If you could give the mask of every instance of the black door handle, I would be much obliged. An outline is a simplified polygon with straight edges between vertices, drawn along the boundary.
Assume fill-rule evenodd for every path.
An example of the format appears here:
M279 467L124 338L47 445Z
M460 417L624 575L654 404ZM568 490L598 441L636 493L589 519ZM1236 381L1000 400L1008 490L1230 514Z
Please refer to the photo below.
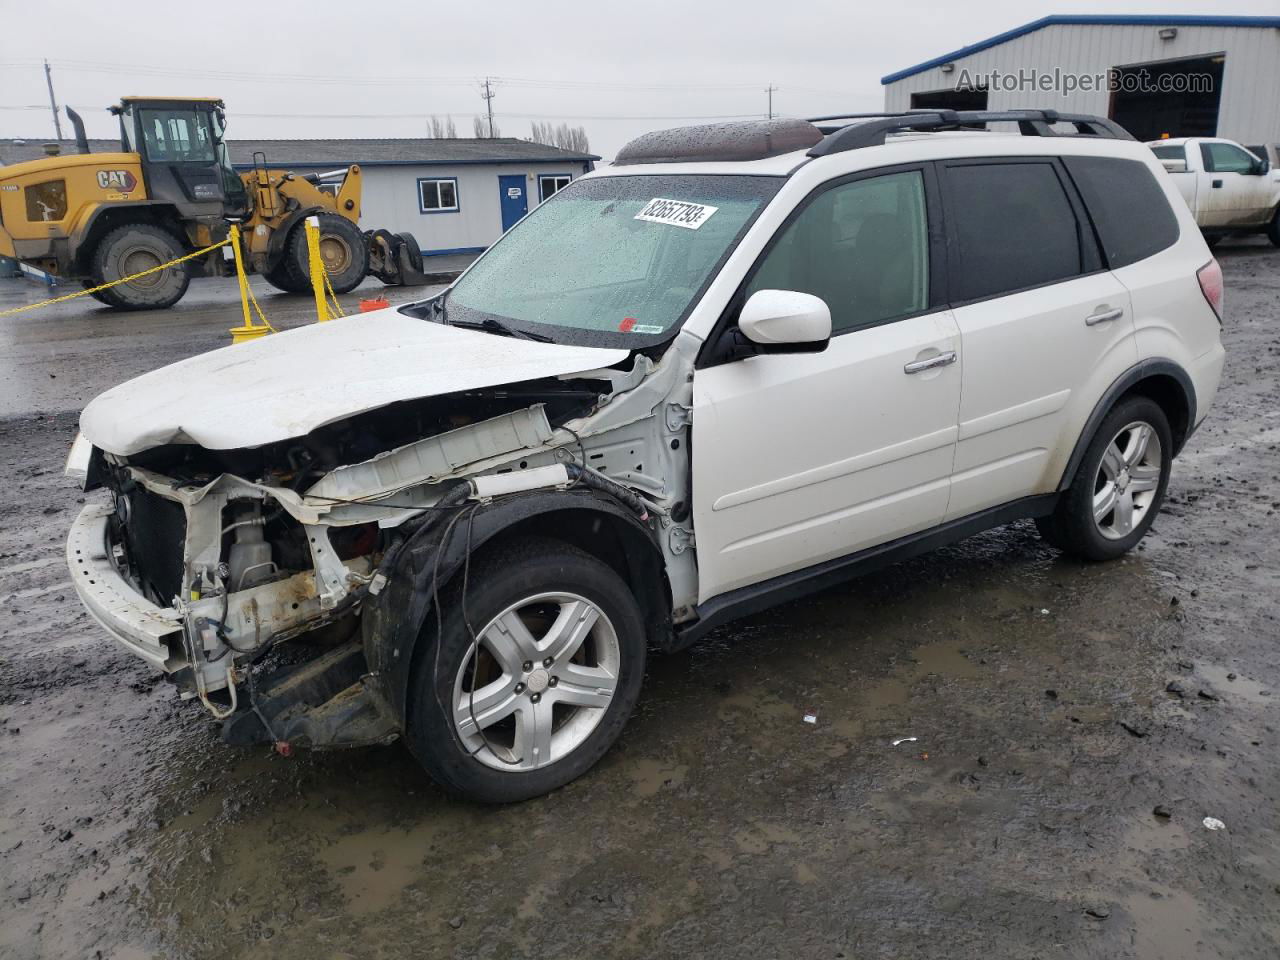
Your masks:
M1220 188L1223 186L1223 182L1220 178L1212 181L1211 188Z

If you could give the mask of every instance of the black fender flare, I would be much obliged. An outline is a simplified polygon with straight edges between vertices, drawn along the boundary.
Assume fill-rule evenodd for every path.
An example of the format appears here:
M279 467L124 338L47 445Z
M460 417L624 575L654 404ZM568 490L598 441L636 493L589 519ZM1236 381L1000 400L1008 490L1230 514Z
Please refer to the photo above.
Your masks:
M293 229L306 217L322 213L330 213L335 212L318 206L302 207L288 214L277 228L273 230L268 245L268 257L269 269L274 269L284 252L287 240Z
M1127 370L1110 385L1095 406L1077 440L1057 488L1059 492L1065 491L1072 483L1086 450L1102 421L1122 396L1138 383L1153 376L1169 376L1180 386L1187 408L1187 428L1172 452L1176 456L1193 430L1196 422L1197 403L1194 385L1187 371L1174 361L1164 358L1153 358L1140 362Z
M663 559L654 530L623 504L605 494L586 488L537 491L459 507L461 515L439 554L454 511L435 518L412 534L392 562L384 589L364 601L361 619L363 644L373 686L379 698L403 727L407 716L408 688L420 639L428 616L433 612L433 581L437 578L441 591L461 568L465 559L469 524L472 553L502 533L532 518L551 513L580 512L583 523L603 516L613 523L620 523L650 545L659 571ZM633 587L643 600L653 600L657 589L666 591L666 611L645 610L651 639L661 630L670 630L669 591L663 578L644 577Z

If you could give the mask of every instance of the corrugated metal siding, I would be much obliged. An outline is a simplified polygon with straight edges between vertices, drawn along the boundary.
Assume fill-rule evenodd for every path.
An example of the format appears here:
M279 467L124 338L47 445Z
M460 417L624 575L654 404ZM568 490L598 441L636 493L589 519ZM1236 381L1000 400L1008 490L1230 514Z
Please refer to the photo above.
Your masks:
M554 164L541 164L525 167L509 165L409 166L363 166L361 229L385 228L395 233L408 232L413 233L423 251L435 251L484 248L496 241L502 232L498 177L524 173L530 212L537 204L539 196L538 175L569 174L575 179L583 174L583 164L579 161ZM417 189L418 178L456 177L459 203L458 212L422 213L419 208Z
M966 68L975 76L997 70L1006 73L1035 69L1043 74L1057 69L1078 74L1105 73L1109 68L1222 53L1226 55L1217 135L1244 142L1280 142L1280 29L1250 27L1179 27L1175 39L1167 41L1158 38L1159 27L1146 25L1059 25L1052 25L1000 45L954 61L955 71L947 75L936 67L884 86L886 110L909 110L911 93L953 89ZM987 106L993 110L1037 107L1107 116L1110 96L1105 90L1070 94L991 90Z

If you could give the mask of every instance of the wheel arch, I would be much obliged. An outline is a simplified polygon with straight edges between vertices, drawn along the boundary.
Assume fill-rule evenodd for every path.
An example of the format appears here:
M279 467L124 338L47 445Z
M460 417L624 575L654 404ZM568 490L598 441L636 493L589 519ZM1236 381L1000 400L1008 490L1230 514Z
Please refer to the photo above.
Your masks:
M440 551L449 522L436 522L411 538L388 573L388 586L366 606L362 619L362 634L367 662L380 696L403 725L407 718L408 687L415 663L429 643L423 639L437 589L442 593L463 571L469 523L472 554L522 536L544 536L569 543L607 563L631 588L640 604L650 645L669 646L671 637L671 596L660 550L652 532L627 507L596 491L567 490L532 493L477 506L469 522L466 508Z
M1077 440L1057 488L1061 492L1069 488L1087 449L1101 422L1119 401L1129 396L1139 395L1148 397L1158 404L1168 417L1174 441L1173 456L1178 455L1196 423L1196 399L1194 385L1188 372L1172 360L1156 358L1143 361L1130 368L1112 383L1095 406Z
M70 253L77 275L86 275L91 269L93 255L103 237L116 228L136 224L143 224L160 228L170 233L185 252L192 249L181 219L175 207L164 204L103 204L93 213L87 222L80 239Z

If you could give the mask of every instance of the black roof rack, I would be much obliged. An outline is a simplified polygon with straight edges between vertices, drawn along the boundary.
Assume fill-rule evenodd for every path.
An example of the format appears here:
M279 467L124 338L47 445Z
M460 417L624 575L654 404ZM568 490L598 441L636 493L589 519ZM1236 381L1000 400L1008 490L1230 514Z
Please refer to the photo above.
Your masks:
M1049 109L1025 109L1006 111L958 111L946 109L927 109L895 113L859 113L809 118L810 122L827 135L807 152L809 157L818 157L865 147L883 145L888 134L915 131L941 131L983 126L993 122L1015 122L1023 136L1062 136L1051 127L1057 123L1067 123L1075 126L1075 135L1128 140L1135 139L1128 131L1110 119L1084 114L1068 114ZM857 122L836 124L831 121L850 121Z

